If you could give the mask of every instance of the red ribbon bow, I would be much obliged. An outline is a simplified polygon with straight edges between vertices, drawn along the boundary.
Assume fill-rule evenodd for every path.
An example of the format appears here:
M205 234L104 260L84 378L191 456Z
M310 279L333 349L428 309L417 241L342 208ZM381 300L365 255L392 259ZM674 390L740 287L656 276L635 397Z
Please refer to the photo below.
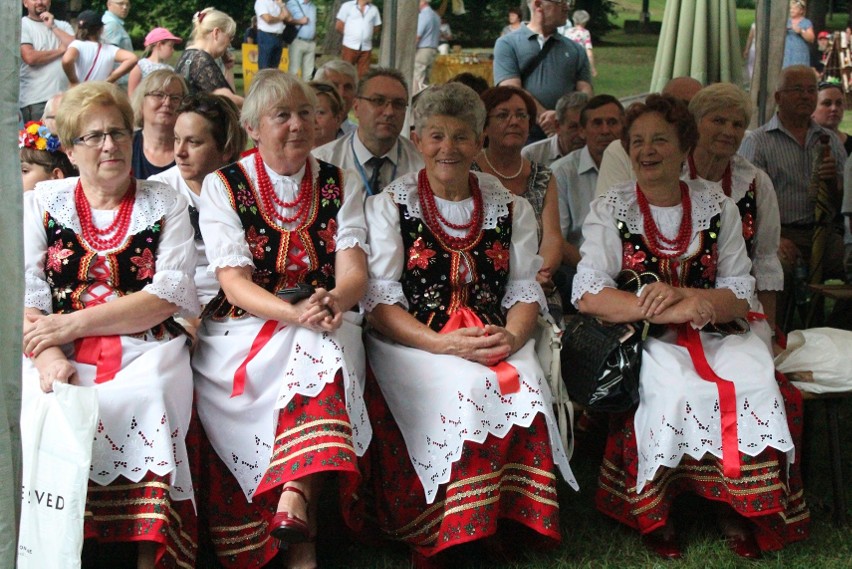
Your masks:
M487 366L497 374L499 388L501 395L505 395L519 392L520 388L519 375L516 368L504 360L492 366ZM440 331L443 334L449 333L464 327L469 327L484 328L484 324L480 319L473 311L466 307L462 307L451 314L448 321Z
M78 363L96 366L96 373L95 384L104 383L112 380L121 368L122 352L121 338L112 334L111 336L97 336L81 338L75 341L75 358Z

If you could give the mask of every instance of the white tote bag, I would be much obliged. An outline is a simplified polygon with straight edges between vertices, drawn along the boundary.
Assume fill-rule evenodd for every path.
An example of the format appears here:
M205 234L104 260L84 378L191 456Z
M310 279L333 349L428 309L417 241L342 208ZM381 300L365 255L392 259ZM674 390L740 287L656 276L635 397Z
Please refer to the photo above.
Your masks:
M21 430L23 454L23 483L20 533L17 562L18 569L75 569L80 567L83 542L83 522L92 452L92 444L98 416L97 395L94 388L55 383L53 393L38 392L34 397L25 398L21 416Z
M776 370L788 375L794 385L800 390L820 394L852 391L852 357L852 331L826 327L792 331L788 334L786 349L775 358Z

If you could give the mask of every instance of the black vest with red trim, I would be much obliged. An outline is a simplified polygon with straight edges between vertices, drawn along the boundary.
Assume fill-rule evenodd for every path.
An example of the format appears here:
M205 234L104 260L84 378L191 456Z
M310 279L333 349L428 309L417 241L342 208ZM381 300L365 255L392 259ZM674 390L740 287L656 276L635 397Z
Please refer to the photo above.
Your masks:
M494 228L482 230L477 240L466 250L454 250L433 233L422 219L410 217L406 205L398 204L405 260L400 281L412 315L435 331L440 331L446 323L451 313L462 307L467 307L474 311L485 324L505 326L505 315L501 305L509 275L513 208L508 204L509 213L498 220ZM466 270L472 272L467 279Z
M343 202L342 174L338 167L319 160L319 184L314 184L308 216L297 228L290 230L282 228L263 210L255 183L251 182L239 161L215 172L226 188L228 199L241 221L255 267L252 276L253 282L273 294L300 283L306 283L329 290L335 287L334 270L338 213ZM230 304L221 288L217 295L207 304L203 316L217 320L245 317L246 311Z
M712 217L708 228L698 233L699 246L693 255L680 259L660 259L653 254L643 235L631 233L626 223L620 219L615 221L623 243L622 256L622 269L629 269L638 273L651 272L657 274L662 281L673 286L710 289L715 287L718 258L718 240L721 223L721 212Z
M87 308L82 298L85 293L97 296L94 287L102 283L114 291L116 295L122 296L139 291L152 282L156 269L155 260L164 220L162 218L138 233L130 235L118 250L107 253L101 253L93 249L73 230L64 226L48 213L44 213L44 219L47 241L44 268L46 279L51 289L53 312L59 314L68 313ZM170 318L150 330L155 338L163 338L166 329L174 335L185 332ZM105 263L108 270L104 271L105 280L100 280L93 268L100 263Z
M737 203L742 222L742 232L745 243L748 256L752 258L754 239L756 232L757 212L756 179L753 179L750 184L749 189Z

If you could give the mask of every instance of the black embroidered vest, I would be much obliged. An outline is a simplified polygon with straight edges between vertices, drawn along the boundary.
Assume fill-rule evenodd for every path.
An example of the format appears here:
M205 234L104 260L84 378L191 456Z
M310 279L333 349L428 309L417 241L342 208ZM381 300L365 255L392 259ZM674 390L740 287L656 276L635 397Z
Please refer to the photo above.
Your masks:
M219 170L215 173L225 185L230 203L240 218L255 267L252 277L253 282L273 294L301 282L331 290L335 286L334 269L338 213L343 202L342 176L340 168L319 160L318 183L311 195L312 200L307 218L298 228L289 231L279 226L272 217L263 211L255 185L250 182L242 165L238 161ZM207 305L203 315L216 320L245 317L246 312L228 302L222 289Z
M742 220L742 233L745 241L748 257L752 258L754 239L756 232L757 212L756 179L752 179L748 190L740 200L736 203Z
M62 225L48 213L44 213L44 222L47 239L47 251L45 255L44 272L51 290L53 312L59 314L85 309L86 305L82 298L87 292L97 298L97 284L102 283L121 297L139 291L152 282L156 270L155 259L163 224L162 218L137 234L130 235L120 249L107 253L101 253L91 248L71 229ZM151 332L155 338L163 338L167 329L173 335L186 332L170 318L164 322L152 328ZM109 271L103 271L103 280L99 279L98 263L104 263Z
M478 240L466 250L457 251L444 244L426 225L423 219L409 217L407 206L400 204L399 209L402 239L405 253L405 263L400 281L405 295L409 303L409 313L436 331L440 331L446 323L451 313L464 306L474 311L485 324L505 325L505 315L501 305L510 268L509 250L511 244L512 224L512 204L509 205L509 213L498 220L495 228L482 230ZM468 269L473 273L466 279L465 274Z
M631 233L626 223L616 219L616 225L620 233L623 245L622 256L622 269L629 269L639 273L652 272L658 275L662 281L673 286L710 289L715 287L716 273L718 257L718 240L721 223L721 212L710 220L709 227L698 234L699 246L695 254L687 258L679 259L660 259L653 254L643 235Z

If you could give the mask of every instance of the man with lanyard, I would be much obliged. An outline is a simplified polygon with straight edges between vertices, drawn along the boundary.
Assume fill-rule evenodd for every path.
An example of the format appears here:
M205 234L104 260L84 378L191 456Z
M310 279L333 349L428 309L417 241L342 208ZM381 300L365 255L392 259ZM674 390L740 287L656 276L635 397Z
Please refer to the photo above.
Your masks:
M68 46L74 39L74 30L68 22L56 20L50 10L50 0L24 0L23 4L28 14L22 17L20 48L21 58L19 107L24 122L41 119L48 99L68 89L68 80L61 65L61 59Z
M493 72L495 84L523 88L535 99L537 111L537 123L531 131L529 142L540 140L555 133L558 127L555 106L560 96L575 91L583 91L593 96L590 65L584 49L574 42L557 33L557 28L566 22L570 1L566 0L528 0L531 17L527 26L498 38L494 49Z
M108 0L106 5L107 11L102 15L101 19L104 25L101 40L105 43L117 46L118 48L133 52L133 47L131 39L125 28L125 20L129 14L130 4L130 0ZM124 75L115 83L126 90L128 85L128 75Z
M317 9L311 0L289 0L286 7L294 19L307 18L307 23L301 26L297 36L289 46L289 57L288 72L292 75L296 75L300 71L302 80L307 81L311 79L314 74L316 45L315 41L316 29L316 19Z
M426 87L429 82L429 77L432 67L437 55L440 38L440 16L429 6L429 0L420 0L416 42L417 47L415 55L413 78L413 92L417 93Z
M363 77L370 68L372 47L372 36L380 31L382 22L379 10L368 0L350 0L342 4L336 16L335 29L343 35L341 53L342 59L356 66L359 77Z
M359 125L355 131L315 149L313 153L316 158L328 162L346 170L358 171L368 195L377 194L389 183L402 175L418 171L424 167L422 156L412 142L400 136L404 124L408 99L408 89L404 78L398 70L387 68L374 68L360 80L353 107Z

